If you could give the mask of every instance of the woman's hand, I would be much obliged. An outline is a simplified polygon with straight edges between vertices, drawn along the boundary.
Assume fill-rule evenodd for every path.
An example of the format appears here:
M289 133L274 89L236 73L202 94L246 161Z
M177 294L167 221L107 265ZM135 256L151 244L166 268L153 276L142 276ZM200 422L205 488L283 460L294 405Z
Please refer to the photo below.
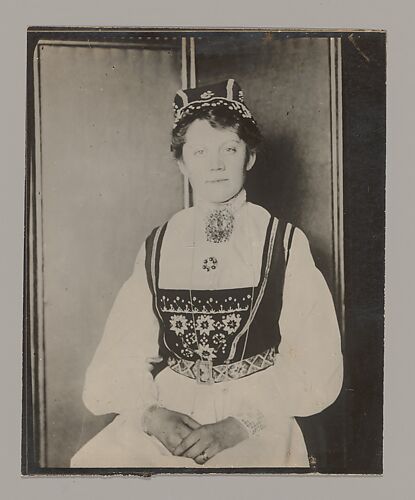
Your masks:
M194 459L196 463L203 464L224 449L230 448L249 437L247 430L238 420L233 417L232 416L213 424L202 425L195 429L186 437L181 442L173 451L174 455L186 457Z
M194 430L199 428L200 424L190 417L190 416L164 408L155 406L157 407L150 407L145 413L143 419L145 423L145 432L156 437L170 452L173 452L178 445Z

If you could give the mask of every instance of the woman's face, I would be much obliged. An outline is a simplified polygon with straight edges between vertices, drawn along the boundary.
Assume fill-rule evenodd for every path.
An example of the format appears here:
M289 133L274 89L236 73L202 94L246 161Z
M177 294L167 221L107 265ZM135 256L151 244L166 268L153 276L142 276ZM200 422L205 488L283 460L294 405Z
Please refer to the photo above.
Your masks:
M208 121L198 119L191 124L186 133L182 159L178 161L181 172L189 178L196 200L201 200L217 203L225 202L232 198L240 192L244 184L246 173L253 166L256 157L254 152L247 157L247 145L232 128L213 128Z

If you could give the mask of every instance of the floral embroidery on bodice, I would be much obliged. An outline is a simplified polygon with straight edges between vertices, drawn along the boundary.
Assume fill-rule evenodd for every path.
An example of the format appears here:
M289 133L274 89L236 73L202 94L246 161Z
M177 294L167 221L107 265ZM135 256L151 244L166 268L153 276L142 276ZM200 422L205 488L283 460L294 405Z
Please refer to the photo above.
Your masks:
M228 359L233 343L248 322L253 300L253 291L251 287L242 289L222 290L172 290L160 289L158 295L158 309L162 318L165 329L165 342L167 347L181 358L193 361L200 359L211 360L216 364Z

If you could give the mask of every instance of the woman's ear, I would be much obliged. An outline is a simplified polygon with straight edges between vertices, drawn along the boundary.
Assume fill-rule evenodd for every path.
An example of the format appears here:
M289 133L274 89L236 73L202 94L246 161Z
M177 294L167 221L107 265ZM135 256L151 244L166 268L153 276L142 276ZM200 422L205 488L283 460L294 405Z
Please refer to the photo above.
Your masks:
M253 166L256 160L256 152L252 151L254 152L250 152L248 160L246 166L246 171L249 171Z

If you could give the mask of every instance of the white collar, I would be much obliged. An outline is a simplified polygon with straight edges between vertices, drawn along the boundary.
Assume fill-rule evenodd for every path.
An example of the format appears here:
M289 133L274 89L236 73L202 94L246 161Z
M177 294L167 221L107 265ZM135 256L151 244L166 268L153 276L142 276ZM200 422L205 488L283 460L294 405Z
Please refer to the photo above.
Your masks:
M196 221L196 231L193 237L199 239L196 235L200 230L204 232L202 240L208 243L225 243L230 239L240 212L242 208L246 205L246 192L243 188L236 196L224 203L211 203L202 201L195 205L197 217Z
M235 216L238 211L246 204L246 192L243 188L238 194L229 200L225 202L221 203L217 203L209 202L202 200L195 202L195 206L204 214L210 213L214 211L220 211L226 209Z

